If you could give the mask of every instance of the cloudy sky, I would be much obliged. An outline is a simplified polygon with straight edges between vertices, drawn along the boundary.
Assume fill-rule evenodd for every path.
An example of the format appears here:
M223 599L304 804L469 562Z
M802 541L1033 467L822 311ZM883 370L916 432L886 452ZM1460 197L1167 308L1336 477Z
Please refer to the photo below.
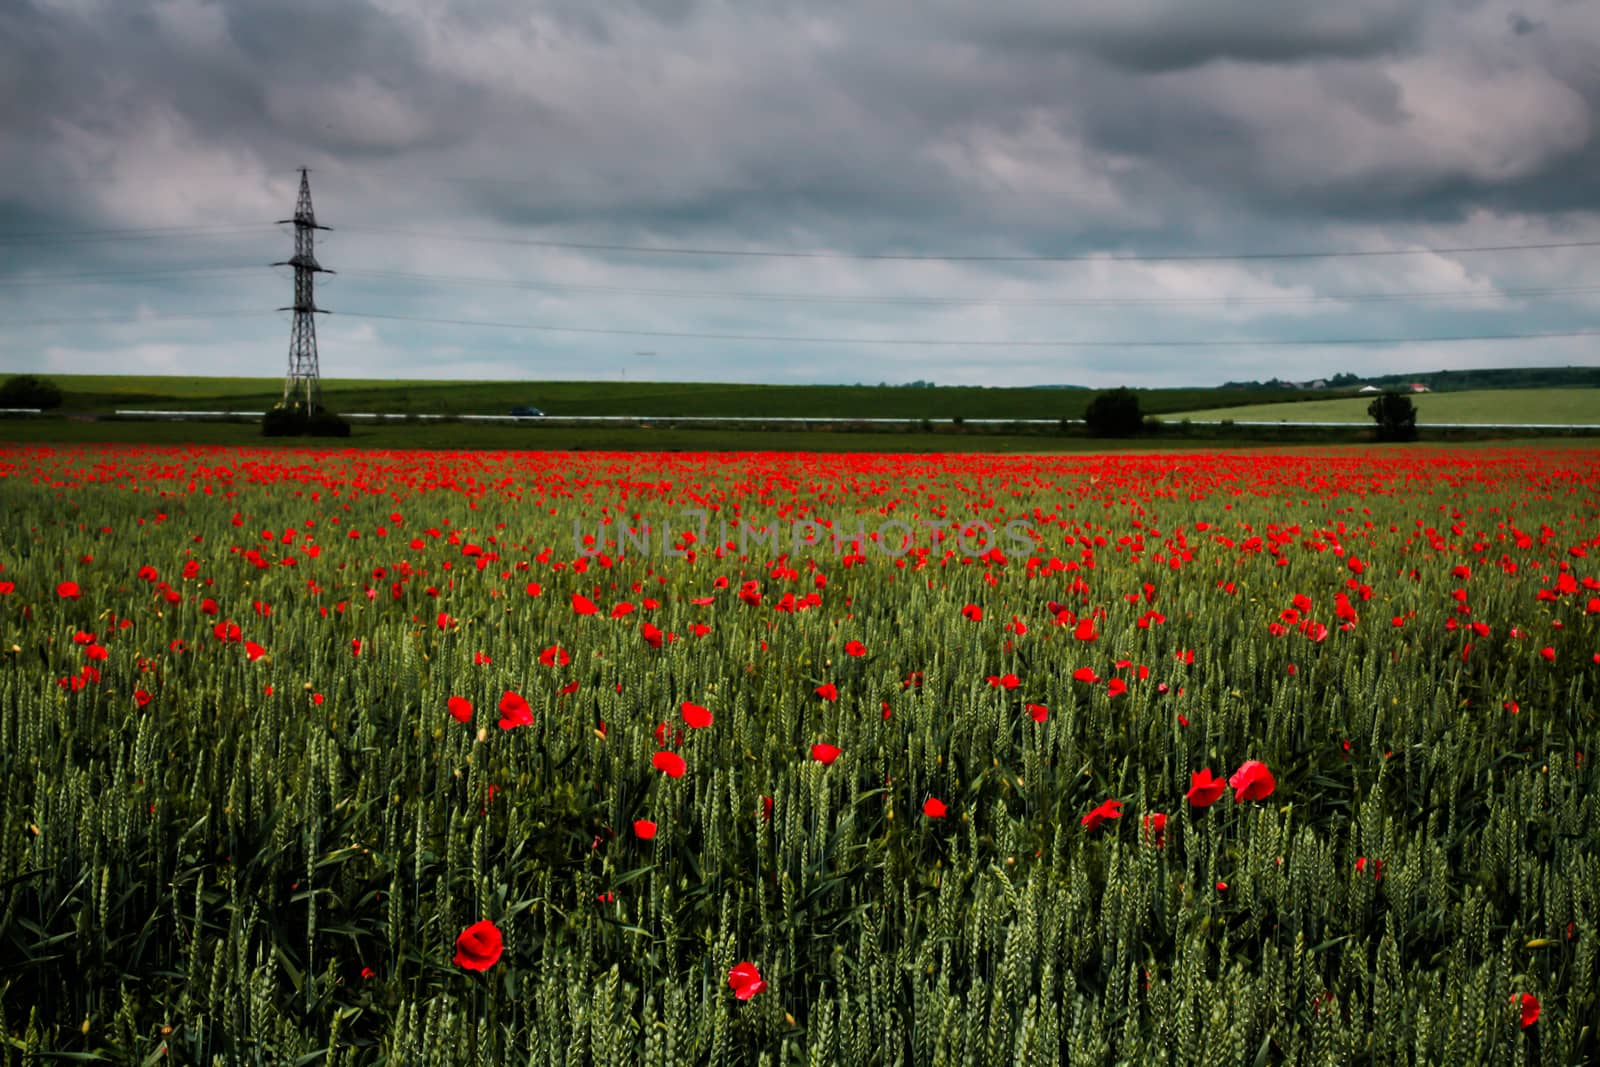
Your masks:
M1600 328L1600 12L1590 0L1357 0L1286 5L1279 0L833 0L708 3L674 0L0 0L0 371L280 375L287 361L290 287L291 226L300 166L309 167L320 232L319 333L325 377L559 378L1152 386L1485 366L1600 364L1600 337L1567 335ZM1307 341L1428 339L1432 342L1317 345Z

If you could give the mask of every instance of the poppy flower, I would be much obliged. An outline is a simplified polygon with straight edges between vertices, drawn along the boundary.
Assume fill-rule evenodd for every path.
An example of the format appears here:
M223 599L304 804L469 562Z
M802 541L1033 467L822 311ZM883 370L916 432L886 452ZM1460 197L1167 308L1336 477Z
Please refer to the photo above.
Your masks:
M866 646L861 642L857 640L852 640L847 643L844 650L847 655L854 657L861 657L867 654Z
M766 990L767 984L760 974L755 964L748 962L742 962L735 965L729 972L729 985L738 1000L748 1001L758 994Z
M549 666L564 666L570 662L570 655L558 645L552 645L543 651L539 658L542 665Z
M464 969L482 972L486 971L500 960L503 949L502 934L493 923L485 920L473 924L461 932L456 941L456 951L453 962Z
M1034 722L1039 723L1043 723L1048 719L1049 712L1048 706L1042 704L1030 703L1025 706Z
M654 754L652 758L652 764L659 771L671 778L680 778L686 773L686 764L682 757L670 751L661 751Z
M705 728L711 726L713 721L713 715L707 708L690 702L684 702L681 706L681 713L684 720L691 728Z
M1245 762L1228 780L1229 786L1235 790L1235 803L1247 800L1262 800L1271 795L1275 788L1276 782L1269 768L1261 761L1251 760Z
M465 724L471 720L474 708L471 702L465 698L458 696L450 696L447 702L448 712L459 722Z
M643 840L653 840L657 833L658 827L655 822L647 819L638 819L633 822L632 826L637 837Z
M1191 806L1199 808L1209 807L1219 799L1224 791L1226 783L1222 780L1215 778L1211 770L1207 768L1191 774L1191 784L1186 793L1186 799Z
M825 683L815 689L815 693L824 701L836 701L838 697L838 692L836 686L832 683Z
M1001 676L988 676L987 681L991 687L1013 690L1020 686L1020 678L1014 674L1009 673Z
M436 617L436 624L439 629L447 629L454 625L456 620L447 613L440 611Z
M961 613L964 618L974 622L981 621L983 617L983 613L981 607L975 604L969 603L962 608Z
M1164 847L1164 833L1168 817L1163 813L1150 813L1143 817L1142 824L1145 839L1159 849Z
M1087 618L1080 621L1074 632L1074 638L1079 641L1090 642L1097 640L1098 635L1096 631L1093 618Z
M573 611L579 615L596 615L600 609L593 601L579 593L573 593L571 600Z
M641 627L641 635L644 641L652 647L658 649L662 647L664 635L662 631L650 622L644 622Z
M811 757L816 761L826 765L832 764L842 752L839 748L830 744L819 743L813 745L811 749Z
M13 582L7 581L0 581L0 595L8 595L14 592L15 586Z
M1098 683L1101 679L1093 668L1088 666L1076 669L1073 674L1073 680L1088 684L1093 684Z
M1108 684L1108 696L1114 698L1123 694L1127 691L1128 687L1126 682L1120 678L1112 678Z
M1092 832L1098 829L1109 820L1120 818L1120 808L1124 804L1119 800L1109 798L1093 809L1081 819L1081 823L1087 831Z
M1522 1029L1527 1029L1538 1021L1541 1011L1541 1004L1537 997L1529 993L1522 993L1520 997L1520 1025ZM1516 1001L1518 997L1514 995L1512 999Z
M137 707L143 708L151 702L152 698L151 694L142 689L138 689L132 694Z
M939 799L930 797L925 802L922 808L923 813L926 817L934 819L944 818L947 813L947 805Z
M498 725L501 730L509 730L521 726L531 725L534 721L531 708L523 697L513 692L507 691L503 696L499 704L501 715Z
M72 581L63 581L57 585L56 590L58 597L65 599L77 599L80 595L80 588L78 584Z
M252 641L246 641L245 648L248 659L252 662L258 661L267 655L267 650L260 645Z
M631 613L635 610L634 604L624 601L616 604L613 608L610 614L610 618L619 618Z

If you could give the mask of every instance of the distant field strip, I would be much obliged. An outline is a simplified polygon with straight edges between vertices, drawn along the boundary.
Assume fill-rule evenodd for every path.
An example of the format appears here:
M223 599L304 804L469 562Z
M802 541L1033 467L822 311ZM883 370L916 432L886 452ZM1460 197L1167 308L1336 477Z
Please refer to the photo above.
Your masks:
M1534 424L1584 425L1600 423L1600 389L1561 388L1557 389L1492 390L1413 395L1420 425L1447 423L1494 426L1499 425ZM1194 410L1162 417L1168 420L1220 420L1306 423L1323 422L1371 423L1367 410L1373 393L1357 397L1277 403Z

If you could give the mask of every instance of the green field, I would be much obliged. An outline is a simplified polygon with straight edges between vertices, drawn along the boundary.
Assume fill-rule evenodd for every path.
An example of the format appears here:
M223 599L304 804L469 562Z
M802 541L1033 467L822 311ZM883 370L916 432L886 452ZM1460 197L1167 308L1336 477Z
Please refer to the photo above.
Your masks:
M1051 419L1079 418L1095 393L1087 390L959 387L915 388L867 386L788 386L710 383L612 382L597 381L513 382L378 381L326 379L322 385L325 404L338 412L461 414L506 414L513 405L533 405L552 415L599 415L952 419L1007 418ZM68 410L108 411L120 408L234 410L265 410L281 399L283 379L203 378L55 375L51 378L65 390ZM1141 402L1146 413L1175 412L1207 403L1246 404L1284 395L1280 390L1173 389L1140 391Z
M1600 389L1565 388L1543 389L1490 390L1419 394L1412 397L1418 413L1418 425L1424 427L1430 422L1490 425L1525 424L1600 425ZM1170 421L1179 419L1301 422L1324 421L1372 422L1367 410L1372 395L1357 397L1246 405L1215 406L1162 416Z
M53 1063L606 1067L854 1065L1105 1067L1579 1065L1600 1059L1600 573L1600 455L1575 451L1397 449L1054 457L443 453L0 445L0 1067Z

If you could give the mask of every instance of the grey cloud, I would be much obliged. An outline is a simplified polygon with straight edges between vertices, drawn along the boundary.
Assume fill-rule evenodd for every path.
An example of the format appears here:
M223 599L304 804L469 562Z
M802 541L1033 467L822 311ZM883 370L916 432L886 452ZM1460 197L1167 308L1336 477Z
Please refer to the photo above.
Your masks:
M1282 63L1321 58L1370 57L1412 48L1418 27L1420 6L1403 0L1347 0L1337 3L1285 4L1267 0L1214 0L1205 4L1177 0L1128 0L1118 3L1018 3L982 9L962 8L957 21L971 36L1010 49L1051 49L1087 54L1113 64L1141 71L1180 70L1219 60Z
M602 241L970 254L1253 250L1504 239L1584 230L1599 212L1600 29L1580 6L1548 0L1354 0L1320 4L1138 0L1118 4L962 3L950 0L744 4L662 0L443 3L438 0L171 0L62 6L0 1L0 230L157 225L282 218L292 205L294 165L308 164L324 222ZM361 237L349 231L330 236L328 265L527 277L540 271L607 284L841 291L1169 294L1461 287L1463 278L1408 278L1406 264L1255 264L1230 275L1200 267L1157 272L1013 264L891 272L880 264L781 264L552 253L539 249ZM1303 309L1278 315L1207 310L930 313L891 307L806 307L443 290L431 294L339 279L328 301L342 308L427 307L426 314L749 333L1006 336L1354 333L1369 326L1400 333L1478 322L1471 307ZM451 344L476 366L528 357L558 366L610 366L630 340L384 329L346 355L426 368ZM884 378L857 365L922 367L938 380L993 378L972 354L865 347L779 350L783 374ZM158 257L158 246L41 248L52 269L131 268ZM707 373L739 366L742 345L661 343ZM1150 376L1185 360L1156 350L1116 362ZM982 353L1032 375L1034 355ZM1511 284L1526 265L1508 262L1483 284ZM283 258L278 239L241 257ZM173 284L172 303L213 296ZM149 295L107 288L108 304ZM663 355L660 374L694 378ZM19 305L1 288L0 323ZM283 344L262 345L275 364Z

